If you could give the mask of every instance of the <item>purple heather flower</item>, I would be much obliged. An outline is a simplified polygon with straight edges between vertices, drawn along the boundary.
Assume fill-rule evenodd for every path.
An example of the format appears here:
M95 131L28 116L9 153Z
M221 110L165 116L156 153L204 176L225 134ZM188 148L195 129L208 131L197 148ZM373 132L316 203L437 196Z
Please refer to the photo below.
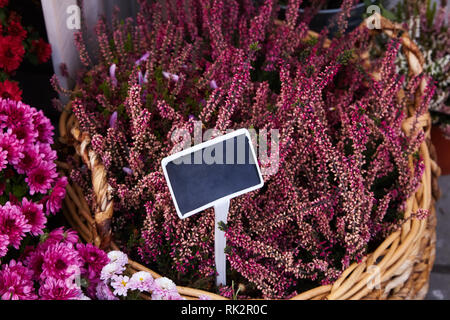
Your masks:
M110 67L109 71L111 80L113 86L116 87L118 86L118 82L116 76L116 68L117 68L116 64L112 64Z
M35 236L43 234L43 230L47 221L47 219L43 211L43 204L37 204L31 201L24 197L22 200L22 204L21 208L22 212L31 228L30 233Z
M0 206L0 233L8 236L10 244L15 248L19 249L21 241L27 232L31 231L31 226L22 212L21 208L15 205L11 205L8 201L4 206Z
M3 265L0 271L0 300L33 300L37 298L33 287L33 283L31 279L32 276L30 270L23 266L21 262L16 262L15 260L11 260L8 264Z
M39 291L39 295L42 300L78 300L78 299L82 293L80 289L74 284L68 284L67 281L61 279L57 279L49 277L44 280L40 286Z
M207 295L199 295L199 300L211 300L211 297Z

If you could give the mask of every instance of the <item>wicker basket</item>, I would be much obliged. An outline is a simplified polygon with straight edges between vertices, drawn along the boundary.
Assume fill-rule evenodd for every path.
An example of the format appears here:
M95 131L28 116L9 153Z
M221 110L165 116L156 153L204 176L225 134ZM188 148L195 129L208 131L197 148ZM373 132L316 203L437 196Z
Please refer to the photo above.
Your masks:
M418 149L426 165L420 186L416 192L406 203L405 218L409 217L420 208L429 209L431 213L427 220L408 219L399 230L393 233L372 253L367 255L362 262L353 264L345 270L338 280L331 285L321 286L295 296L293 300L306 299L423 299L428 291L428 282L435 256L435 229L436 223L434 203L439 196L437 178L441 172L435 161L435 153L430 141L431 123L429 113L419 117L419 124L416 128L425 132L426 140ZM90 147L90 138L88 134L80 132L78 124L68 105L61 115L59 127L62 142L74 146L78 157L91 171L93 188L96 198L95 208L89 207L80 187L74 184L68 184L63 213L68 221L80 234L83 239L105 249L118 249L112 240L111 221L113 214L113 202L111 194L111 187L107 184L106 172L99 158ZM411 74L416 75L422 73L423 58L417 47L400 26L378 16L381 22L381 30L371 30L372 34L382 32L391 37L398 37L401 41L403 51L408 60ZM409 107L408 116L401 127L409 135L414 119L414 112L419 104L425 88L424 81L416 92L414 104ZM197 299L201 295L207 295L214 299L226 299L221 296L200 290L178 286L179 293L187 299ZM130 272L147 271L157 278L161 276L136 262L130 261ZM70 170L69 165L60 162L61 170ZM377 286L371 286L375 278L381 283Z

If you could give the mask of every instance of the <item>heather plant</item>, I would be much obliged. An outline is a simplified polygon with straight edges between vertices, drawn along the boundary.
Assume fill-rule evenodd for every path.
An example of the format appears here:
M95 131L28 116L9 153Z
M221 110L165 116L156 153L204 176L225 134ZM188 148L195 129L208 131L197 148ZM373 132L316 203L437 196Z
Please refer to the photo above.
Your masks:
M404 24L410 36L417 44L424 56L424 70L435 80L436 90L429 107L434 123L440 126L445 136L450 140L450 100L449 96L450 90L450 29L448 23L450 16L446 9L447 1L440 1L439 6L436 2L432 3L430 0L424 1L405 1L398 3L394 16ZM407 66L406 57L401 53L397 62L400 73L407 74Z
M178 130L192 134L200 121L204 129L213 128L224 134L229 128L279 129L279 171L265 178L265 186L261 189L232 200L227 224L222 226L226 232L228 260L233 283L240 283L240 297L286 298L315 285L332 283L352 262L359 261L404 221L405 202L417 188L423 171L423 162L415 151L424 138L422 134L405 135L400 124L409 115L407 107L424 75L407 81L396 72L395 62L400 44L392 40L382 58L372 63L380 72L380 78L374 78L360 65L359 53L368 49L368 32L363 28L340 34L325 47L326 29L316 37L308 37L306 23L298 18L299 1L289 1L284 21L277 21L278 3L270 0L257 4L251 1L185 1L160 2L143 1L135 24L130 18L122 22L115 19L110 30L102 18L97 26L99 50L98 63L93 65L83 43L81 33L75 36L81 59L88 69L79 78L77 90L71 93L72 108L82 130L91 134L92 147L103 161L115 201L113 225L115 240L126 253L182 284L214 290L214 213L212 209L184 220L178 218L160 166L161 159L173 152L181 138L171 135ZM72 172L71 180L84 186L88 201L93 199L88 173L82 170ZM425 113L434 89L430 84L416 115ZM232 287L221 287L220 292L231 297L234 291Z

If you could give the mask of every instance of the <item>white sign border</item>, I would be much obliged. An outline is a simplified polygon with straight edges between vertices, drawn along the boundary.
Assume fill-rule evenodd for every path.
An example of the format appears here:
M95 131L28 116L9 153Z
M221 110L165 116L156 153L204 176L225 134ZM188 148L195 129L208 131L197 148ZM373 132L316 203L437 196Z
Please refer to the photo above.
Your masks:
M194 146L162 159L161 163L166 181L168 186L178 215L181 220L189 217L204 210L215 206L216 205L225 201L230 201L231 199L263 187L264 182L253 145L251 137L247 129L239 129L232 132ZM255 161L260 181L259 184L218 199L189 212L184 215L182 215L179 209L166 168L167 164L179 158L224 141L244 134L248 139L252 156Z

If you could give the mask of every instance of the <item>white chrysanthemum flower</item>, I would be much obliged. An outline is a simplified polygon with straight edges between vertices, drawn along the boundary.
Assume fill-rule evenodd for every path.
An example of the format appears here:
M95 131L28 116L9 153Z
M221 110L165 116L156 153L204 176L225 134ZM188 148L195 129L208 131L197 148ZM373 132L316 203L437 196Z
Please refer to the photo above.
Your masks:
M156 279L155 282L156 285L163 290L168 291L176 291L176 284L171 280L165 277L163 277Z
M106 265L102 268L101 274L100 276L101 280L106 281L113 278L114 276L122 273L125 269L125 267L119 264L114 262L115 263L110 263Z
M136 273L131 277L129 285L131 290L138 290L142 292L144 291L148 292L152 291L154 283L154 280L152 276L149 272L141 271Z
M128 262L128 258L126 254L120 251L110 251L108 254L108 258L110 259L110 263L116 263L121 266L125 266Z
M123 296L127 296L127 293L129 288L129 284L130 278L127 276L114 276L112 279L111 286L114 290L114 295Z

